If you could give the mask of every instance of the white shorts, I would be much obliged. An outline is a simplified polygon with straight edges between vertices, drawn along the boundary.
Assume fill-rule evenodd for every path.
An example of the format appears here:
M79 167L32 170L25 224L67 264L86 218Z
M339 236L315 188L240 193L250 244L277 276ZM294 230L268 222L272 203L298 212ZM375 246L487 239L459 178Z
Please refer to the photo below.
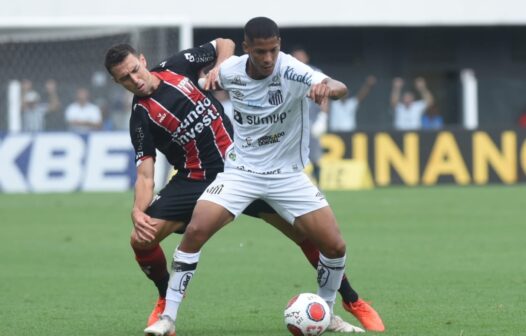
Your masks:
M226 169L225 172L219 174L200 197L199 200L207 200L223 206L236 217L253 201L259 199L265 200L285 220L292 224L297 217L324 207L328 206L325 197L304 173L299 173L268 175L261 175L234 169Z

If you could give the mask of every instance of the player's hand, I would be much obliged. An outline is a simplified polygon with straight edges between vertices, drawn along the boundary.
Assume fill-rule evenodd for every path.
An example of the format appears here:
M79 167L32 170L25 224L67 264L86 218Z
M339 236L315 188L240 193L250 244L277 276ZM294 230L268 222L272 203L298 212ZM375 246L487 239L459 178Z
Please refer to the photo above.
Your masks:
M204 90L217 90L221 89L221 86L219 82L219 67L213 67L208 73L205 77L199 79L199 86Z
M328 98L330 94L330 89L328 85L322 82L317 84L312 85L308 97L313 100L316 104L321 105L324 101L328 100Z
M144 242L148 243L154 240L157 230L153 221L152 218L142 211L135 209L132 212L132 220L137 236L139 242Z

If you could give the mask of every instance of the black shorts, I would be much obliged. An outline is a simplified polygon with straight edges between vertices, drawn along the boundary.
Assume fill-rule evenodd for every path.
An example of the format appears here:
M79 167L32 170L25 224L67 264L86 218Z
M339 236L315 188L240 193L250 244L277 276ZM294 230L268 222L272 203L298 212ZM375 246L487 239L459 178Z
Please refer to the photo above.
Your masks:
M195 206L198 199L213 180L202 181L192 180L181 177L174 176L164 188L155 196L153 201L145 212L151 217L166 220L183 222L187 224L189 223ZM247 207L242 213L254 217L259 218L259 213L277 213L274 209L265 202L261 200L256 200ZM177 232L175 233L184 233L186 226Z

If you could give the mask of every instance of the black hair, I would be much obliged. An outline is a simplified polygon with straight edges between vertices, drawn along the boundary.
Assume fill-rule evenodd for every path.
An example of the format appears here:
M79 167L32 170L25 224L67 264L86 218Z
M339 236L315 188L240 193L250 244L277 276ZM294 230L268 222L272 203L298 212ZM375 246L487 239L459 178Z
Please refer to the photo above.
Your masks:
M274 21L269 18L265 17L255 17L247 22L244 28L245 39L249 41L260 38L265 39L275 37L280 37L279 29L277 25Z
M105 66L108 72L112 75L111 69L115 66L121 63L128 55L132 54L138 56L137 51L133 47L128 44L119 44L112 47L106 52L105 61Z

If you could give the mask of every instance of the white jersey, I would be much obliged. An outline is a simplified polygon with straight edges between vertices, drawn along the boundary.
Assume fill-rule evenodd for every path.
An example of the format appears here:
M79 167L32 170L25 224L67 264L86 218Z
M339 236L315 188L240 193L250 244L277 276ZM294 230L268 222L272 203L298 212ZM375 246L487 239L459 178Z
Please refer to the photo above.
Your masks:
M422 100L412 102L409 106L407 106L401 103L398 103L395 108L394 125L396 130L416 130L421 128L421 119L427 108L427 103L423 100Z
M245 71L249 55L237 56L232 56L221 65L219 76L222 87L229 92L234 111L234 146L230 149L225 162L225 169L233 168L254 173L269 175L296 172L302 172L308 161L309 147L309 103L306 97L312 84L319 83L328 76L314 70L287 54L280 52L273 73L269 76L260 80L251 79Z
M344 132L353 131L356 127L356 115L357 109L359 105L359 100L354 97L344 100L336 100L331 102L329 118L329 129L334 132Z

